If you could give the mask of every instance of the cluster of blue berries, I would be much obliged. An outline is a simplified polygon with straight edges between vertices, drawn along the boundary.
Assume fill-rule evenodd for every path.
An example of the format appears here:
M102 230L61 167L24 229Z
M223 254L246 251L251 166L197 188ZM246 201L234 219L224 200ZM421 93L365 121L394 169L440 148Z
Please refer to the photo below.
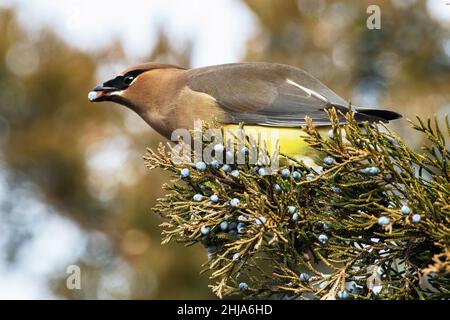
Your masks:
M291 170L285 168L280 171L280 176L284 179L288 179L292 176L293 180L299 180L302 178L302 174L298 171L293 171L291 175ZM220 169L230 174L231 177L237 178L241 175L238 169L234 169L228 164L224 164ZM200 161L195 164L195 169L201 172L205 171L207 169L207 165L204 161ZM190 171L187 167L180 170L180 175L181 179L188 179L190 175ZM267 169L256 166L255 171L262 177L268 175ZM239 199L235 198L230 201L229 205L232 207L237 207L240 203ZM200 202L204 200L203 195L199 194L193 195L193 201ZM273 189L275 193L279 193L282 191L282 187L278 184L274 184ZM219 163L217 160L213 160L210 164L211 167L215 169L219 169ZM216 203L220 200L217 195L213 195L210 199L210 203ZM217 152L223 152L223 145L215 145L214 150ZM241 151L244 154L248 152L248 148L244 147ZM232 152L227 151L228 157L234 156ZM313 175L309 174L307 177L307 180L311 180ZM294 219L294 220L298 219L298 213Z
M403 215L407 215L411 214L411 210L407 205L403 205L401 208L401 212ZM411 219L412 222L415 223L419 223L421 221L421 217L420 214L414 214Z
M246 233L248 227L248 223L252 222L251 218L240 214L236 221L232 221L224 220L218 225L218 229L223 232L227 232L229 234L233 236L237 236ZM201 235L205 236L203 240L206 242L206 246L208 249L208 254L213 254L218 250L213 250L213 248L210 248L208 238L205 237L210 234L211 228L208 226L202 226L200 229ZM261 216L253 219L253 221L258 225L264 225L268 220L263 216ZM239 261L239 253L233 254L233 261Z
M342 291L338 291L337 296L340 299L348 299L349 297L349 292L346 290L340 290Z
M238 222L234 221L230 222L226 220L221 222L219 225L219 229L224 232L228 232L231 235L236 236L240 234L244 234L246 232L247 228L247 224L246 222L250 220L248 219L244 219L244 216L239 216L238 218ZM265 219L264 217L264 221L265 223ZM262 219L262 216L261 218L258 219Z
M389 217L384 216L380 216L382 217L379 217L378 222L379 225L385 226L390 224L390 221ZM403 205L400 209L400 211L403 215L407 216L411 214L412 211L411 210L407 205ZM421 221L421 217L420 214L415 214L411 217L411 221L414 223L418 223ZM391 208L391 210L394 206L390 204L388 208Z
M288 206L288 213L291 214L291 218L294 222L298 220L299 218L299 213L297 212L297 208L294 206Z
M209 166L213 169L218 170L219 168L225 172L230 173L232 176L237 177L239 176L239 171L237 170L233 170L231 166L228 164L223 164L221 168L220 165L219 161L214 159L209 164ZM194 164L195 169L199 171L200 172L205 172L208 166L204 161L200 161ZM190 174L190 170L188 168L184 168L180 170L180 177L181 179L185 179L189 178ZM216 145L215 150L219 150L221 149L216 147L219 145ZM264 173L263 171L260 173Z
M247 223L240 221L233 221L229 222L225 220L220 223L218 227L219 227L220 231L225 232L233 236L237 236L246 232L247 228ZM211 244L211 237L210 235L211 231L211 227L205 225L200 228L200 233L203 235L202 242L207 249L209 258L210 257L215 254L218 250L217 246ZM240 257L239 253L235 253L232 258L234 262L239 261ZM265 223L266 219L264 217L260 217L254 222L259 221L259 223ZM237 219L240 220L241 216Z

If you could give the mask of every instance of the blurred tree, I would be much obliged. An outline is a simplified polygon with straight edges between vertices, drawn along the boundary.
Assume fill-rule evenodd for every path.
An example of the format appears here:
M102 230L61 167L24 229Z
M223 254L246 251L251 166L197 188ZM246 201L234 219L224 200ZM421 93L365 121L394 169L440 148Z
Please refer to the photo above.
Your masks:
M198 276L199 267L197 262L204 253L198 248L189 249L161 247L157 218L149 215L153 203L162 193L160 186L166 178L162 173L146 173L142 160L146 146L154 146L161 139L137 117L113 105L102 107L90 105L85 95L96 84L95 73L100 63L118 63L123 59L121 46L117 43L108 51L98 53L95 59L65 44L49 30L28 34L16 22L13 11L1 10L0 15L0 29L7 31L0 34L0 113L2 132L9 132L2 136L1 159L13 186L25 182L32 184L37 198L54 208L59 213L77 222L87 233L88 242L80 261L74 262L82 267L82 291L68 291L65 287L65 278L52 280L57 295L81 298L205 298L211 296L206 280ZM169 60L173 63L189 64L189 48L175 55L165 34L161 33L159 42L151 56L155 60ZM10 246L16 243L9 238Z

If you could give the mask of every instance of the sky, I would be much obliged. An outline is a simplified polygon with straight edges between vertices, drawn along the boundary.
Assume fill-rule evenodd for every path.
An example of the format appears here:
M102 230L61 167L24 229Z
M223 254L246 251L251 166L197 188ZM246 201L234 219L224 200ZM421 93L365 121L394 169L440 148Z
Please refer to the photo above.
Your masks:
M109 45L116 40L120 40L124 45L126 52L130 58L138 60L149 53L156 40L160 28L166 31L175 44L183 45L186 40L191 39L195 42L193 57L193 66L198 66L238 61L244 53L246 40L254 30L256 19L248 8L238 0L199 0L189 1L167 0L135 0L121 1L99 0L58 1L48 0L0 0L0 5L16 7L19 13L19 21L29 29L37 31L43 26L48 26L59 35L73 45L87 51L92 51Z
M180 49L186 41L192 40L194 44L192 65L196 67L214 64L240 61L245 53L245 41L256 31L258 22L256 18L248 8L238 0L132 0L122 1L100 0L0 0L0 7L14 7L18 13L19 22L28 30L38 35L42 27L49 27L68 43L86 52L90 52L107 47L117 40L123 43L128 60L138 63L147 56L157 39L158 33L162 28ZM71 222L53 213L51 209L44 206L27 188L11 190L6 181L6 172L2 171L0 158L0 203L6 201L10 192L21 192L27 201L14 210L23 223L33 224L35 220L45 222L33 226L33 238L18 254L17 262L12 268L5 265L3 261L2 244L6 236L15 230L3 230L0 225L0 299L17 298L21 299L48 298L54 297L47 287L46 278L57 270L64 270L64 266L76 259L84 245L85 234ZM434 18L446 24L450 23L450 6L446 6L444 0L427 0L427 8ZM12 218L0 211L0 220ZM88 162L91 167L96 168L96 158ZM31 211L24 210L25 206L35 208ZM56 237L62 241L53 241Z

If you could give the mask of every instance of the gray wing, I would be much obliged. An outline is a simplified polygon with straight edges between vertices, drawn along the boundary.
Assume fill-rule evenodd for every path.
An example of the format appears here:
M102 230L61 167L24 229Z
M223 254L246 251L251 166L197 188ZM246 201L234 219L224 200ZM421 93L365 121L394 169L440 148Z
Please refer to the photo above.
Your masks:
M305 116L311 117L316 124L330 124L324 109L335 106L343 111L348 111L348 103L312 76L300 69L285 65L266 63L240 63L215 66L197 69L188 70L188 87L195 91L206 93L212 96L223 111L224 117L223 121L227 123L241 123L285 127L293 127L300 126L305 123Z

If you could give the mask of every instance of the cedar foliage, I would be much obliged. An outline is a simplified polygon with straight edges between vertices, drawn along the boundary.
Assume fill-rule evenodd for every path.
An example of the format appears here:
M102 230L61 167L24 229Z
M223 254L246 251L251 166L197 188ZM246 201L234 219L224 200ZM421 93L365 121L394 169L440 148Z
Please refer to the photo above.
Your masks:
M260 176L256 165L246 164L231 166L241 172L237 178L221 169L209 165L205 171L197 171L194 165L175 165L170 158L171 147L160 146L157 152L149 149L144 159L149 169L161 168L172 173L175 179L163 187L169 192L158 201L154 211L166 220L161 224L164 243L175 241L189 245L201 243L208 249L208 260L203 266L203 272L209 272L212 283L211 288L218 297L240 294L247 298L300 299L450 299L450 179L449 152L446 141L450 136L450 123L445 117L445 131L441 130L436 119L423 121L419 118L410 126L429 140L421 153L413 151L393 132L383 125L358 124L351 112L344 116L332 110L328 112L332 125L332 133L325 138L317 132L309 118L306 127L308 143L318 151L316 162L324 167L312 167L290 158L289 176L278 174ZM190 168L189 178L182 179L179 172L184 168ZM219 196L218 203L208 200L213 193ZM229 204L233 198L239 199L239 204L233 207ZM203 196L201 201L192 201L195 193ZM223 232L221 225L225 220L229 227ZM323 157L328 157L328 165L323 163Z

